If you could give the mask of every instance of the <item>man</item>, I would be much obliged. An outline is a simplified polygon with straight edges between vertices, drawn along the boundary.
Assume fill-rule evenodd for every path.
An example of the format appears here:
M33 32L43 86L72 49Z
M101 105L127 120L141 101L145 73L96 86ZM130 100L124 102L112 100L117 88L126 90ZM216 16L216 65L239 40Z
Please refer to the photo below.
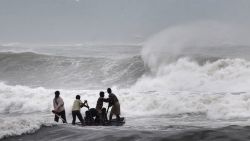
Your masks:
M108 101L109 105L108 107L112 107L111 110L109 118L109 121L113 120L112 119L113 114L115 114L118 121L120 120L120 105L118 99L114 93L113 95L111 88L108 88L107 91L109 95L109 98L107 98L107 103ZM105 100L104 102L106 102Z
M104 93L102 90L99 94L100 97L98 98L97 102L96 107L98 122L105 123L106 120L107 122L107 119L106 108L103 108L103 102L108 102L108 100L104 98Z
M51 111L56 114L55 115L54 121L58 122L59 118L60 115L61 117L61 118L63 122L63 123L67 123L66 116L65 112L64 103L63 99L59 96L60 94L60 92L59 91L55 91L55 98L53 100L53 104L54 110Z
M85 99L84 104L80 99L80 95L78 95L77 94L76 99L73 104L72 109L72 116L73 118L72 123L74 126L76 119L76 115L80 121L82 125L84 125L84 121L80 111L80 108L85 107L89 108L88 104L87 106L87 102Z

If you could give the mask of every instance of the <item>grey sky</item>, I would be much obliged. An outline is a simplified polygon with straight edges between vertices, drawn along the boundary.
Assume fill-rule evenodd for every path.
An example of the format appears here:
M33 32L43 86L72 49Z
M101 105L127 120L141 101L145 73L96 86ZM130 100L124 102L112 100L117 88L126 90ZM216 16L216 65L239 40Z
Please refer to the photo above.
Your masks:
M178 24L184 24L190 22L202 20L212 20L225 22L242 23L249 26L250 20L250 0L77 0L0 0L0 42L29 42L33 43L56 42L138 42L142 41L149 36L170 26Z

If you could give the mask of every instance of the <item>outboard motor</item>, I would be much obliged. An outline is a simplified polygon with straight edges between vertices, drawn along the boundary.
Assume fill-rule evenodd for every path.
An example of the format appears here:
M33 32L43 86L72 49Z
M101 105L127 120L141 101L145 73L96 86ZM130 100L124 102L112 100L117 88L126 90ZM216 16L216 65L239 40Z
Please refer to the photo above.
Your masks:
M90 108L89 110L85 112L85 119L84 117L85 122L87 125L91 125L95 124L95 119L93 118L97 116L97 112L95 108Z

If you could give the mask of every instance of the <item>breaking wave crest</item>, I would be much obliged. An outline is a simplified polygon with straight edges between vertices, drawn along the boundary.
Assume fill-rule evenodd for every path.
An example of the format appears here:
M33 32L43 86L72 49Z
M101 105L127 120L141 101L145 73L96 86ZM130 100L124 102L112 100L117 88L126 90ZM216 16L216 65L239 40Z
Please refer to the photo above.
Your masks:
M145 74L140 78L134 88L152 90L171 90L210 91L249 91L250 79L250 64L249 59L250 47L250 43L248 39L250 33L248 29L244 29L243 26L230 25L214 22L201 22L185 25L181 25L169 28L150 38L145 44L142 50L142 58L146 67L151 71Z
M135 88L147 90L170 91L204 91L209 92L207 91L214 92L239 92L243 91L245 92L250 91L249 84L250 86L250 62L243 59L220 59L214 62L208 62L202 65L198 63L187 58L180 58L176 62L160 67L154 74L145 75L137 81Z

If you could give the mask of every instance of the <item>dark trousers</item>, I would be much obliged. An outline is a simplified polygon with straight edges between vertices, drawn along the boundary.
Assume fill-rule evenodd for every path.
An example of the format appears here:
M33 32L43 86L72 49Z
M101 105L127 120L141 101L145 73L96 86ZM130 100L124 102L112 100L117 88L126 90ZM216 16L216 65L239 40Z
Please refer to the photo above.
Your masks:
M76 115L77 116L81 123L84 124L84 121L82 116L79 110L75 111L72 111L72 115L73 119L72 124L75 124L76 119Z
M106 121L108 121L107 118L106 108L102 108L101 113L96 112L98 113L96 118L100 121L97 122L104 124L105 124Z
M54 121L58 122L59 121L59 117L57 116L58 115L61 116L62 119L64 120L63 123L67 123L66 117L65 110L64 111L57 113L57 115L56 114L54 120Z

